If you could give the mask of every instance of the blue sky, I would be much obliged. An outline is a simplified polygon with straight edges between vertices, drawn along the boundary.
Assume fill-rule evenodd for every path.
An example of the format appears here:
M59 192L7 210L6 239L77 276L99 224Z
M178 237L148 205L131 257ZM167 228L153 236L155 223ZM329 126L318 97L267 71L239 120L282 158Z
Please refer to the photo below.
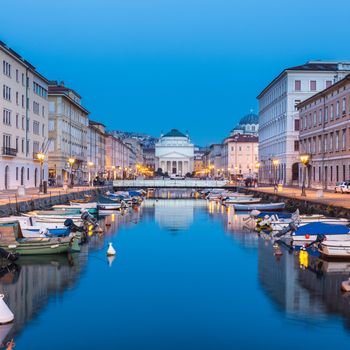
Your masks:
M338 0L335 7L323 0L286 0L280 1L264 0L122 0L62 0L55 2L40 0L5 1L1 6L0 38L33 64L43 74L50 79L63 81L83 96L83 105L91 111L91 118L104 122L109 129L134 130L158 136L162 132L174 127L184 131L188 130L194 143L204 145L221 141L237 123L241 117L252 109L257 110L256 94L286 66L300 65L310 59L339 60L350 59L348 16L350 12L350 3L345 0Z

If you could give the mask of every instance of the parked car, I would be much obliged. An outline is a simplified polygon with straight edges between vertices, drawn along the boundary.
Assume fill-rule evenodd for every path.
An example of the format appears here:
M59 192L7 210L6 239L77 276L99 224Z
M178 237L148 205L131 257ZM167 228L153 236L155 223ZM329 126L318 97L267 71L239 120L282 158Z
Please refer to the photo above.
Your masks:
M335 187L335 193L339 192L340 193L350 193L350 182L346 181L340 181L342 182L338 182Z

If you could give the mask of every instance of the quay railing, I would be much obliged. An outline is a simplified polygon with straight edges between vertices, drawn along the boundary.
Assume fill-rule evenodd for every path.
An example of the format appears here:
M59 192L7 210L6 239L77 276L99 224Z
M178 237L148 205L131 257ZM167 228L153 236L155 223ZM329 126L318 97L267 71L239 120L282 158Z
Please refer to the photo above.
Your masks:
M117 180L113 181L113 187L118 188L221 188L227 185L227 181L223 180L196 180L192 179L180 180L163 179L155 180L148 180Z

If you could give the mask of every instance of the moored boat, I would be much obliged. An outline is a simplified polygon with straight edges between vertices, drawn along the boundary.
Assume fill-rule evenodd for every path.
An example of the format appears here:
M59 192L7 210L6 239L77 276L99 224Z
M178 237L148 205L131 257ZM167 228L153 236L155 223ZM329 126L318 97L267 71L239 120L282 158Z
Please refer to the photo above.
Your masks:
M327 240L320 243L318 249L321 256L325 258L342 259L350 259L350 240L342 241Z
M12 253L17 253L21 255L37 255L58 254L67 253L70 249L74 237L50 238L46 237L26 238L23 235L18 221L13 221L9 220L8 222L0 222L0 247Z
M283 210L285 207L285 203L270 203L262 204L264 203L258 204L260 203L256 204L233 204L234 209L237 211L250 211L254 210L265 211L274 211Z

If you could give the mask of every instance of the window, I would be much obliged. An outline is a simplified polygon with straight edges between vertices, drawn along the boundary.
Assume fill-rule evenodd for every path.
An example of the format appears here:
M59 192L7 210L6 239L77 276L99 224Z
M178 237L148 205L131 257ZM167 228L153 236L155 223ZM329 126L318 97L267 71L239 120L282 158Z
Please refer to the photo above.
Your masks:
M21 152L24 153L24 145L25 141L26 140L22 139L21 146Z
M25 118L26 117L22 116L21 125L22 130L26 129L25 128Z
M315 80L311 80L310 83L310 91L316 91L317 90L316 81Z
M33 132L35 135L39 135L39 133L40 123L36 121L33 121Z
M294 142L294 151L297 151L295 152L299 151L299 141L297 140L295 141Z
M329 143L329 150L332 151L333 149L333 133L330 134Z
M27 169L27 179L29 182L30 178L30 171L28 167Z
M328 146L327 148L328 142L328 137L326 134L324 137L324 152L327 152Z
M346 100L345 96L342 100L342 115L345 115L346 113Z
M47 97L47 93L48 93L46 89L36 82L33 81L33 89L34 93L35 93L40 96L46 99Z
M335 150L338 151L339 149L339 131L336 131L335 144Z
M330 87L332 85L332 81L331 80L327 80L326 83L326 88Z
M297 91L301 91L301 80L295 80L295 85L294 90Z
M336 103L336 117L338 118L340 115L340 104L338 100Z
M39 115L39 109L40 111L39 103L38 103L34 101L33 102L33 113L37 115Z
M18 130L19 126L19 115L17 112L16 117L16 127Z
M20 93L16 92L16 105L19 105L19 94Z
M46 125L42 124L42 136L45 136L45 126Z
M3 85L3 98L6 100L11 101L11 88L5 85Z
M18 84L19 80L19 72L17 68L16 70L16 81Z
M45 117L45 108L46 107L42 106L42 117Z
M313 126L316 126L317 122L317 113L318 112L314 111L313 118Z
M328 107L329 106L325 107L324 120L326 123L328 120Z
M322 116L323 118L322 113L322 109L320 109L319 112L319 124L323 123L322 122Z
M11 64L10 64L4 60L3 61L3 74L11 78Z
M318 136L318 145L319 145L318 149L318 153L322 153L322 137L320 136Z
M16 137L16 142L15 146L16 148L16 152L18 152L18 143L19 139L20 138Z
M334 107L332 103L330 107L331 107L331 109L330 113L331 113L330 119L333 120L334 118Z
M346 146L346 129L343 129L342 132L342 149L345 150Z
M19 168L17 166L16 169L16 181L18 181Z
M295 119L294 122L294 131L299 131L300 126L299 119Z
M23 87L25 84L24 73L22 73L22 77L21 78Z
M7 109L3 109L3 124L5 125L9 125L10 127L11 123L11 111Z

